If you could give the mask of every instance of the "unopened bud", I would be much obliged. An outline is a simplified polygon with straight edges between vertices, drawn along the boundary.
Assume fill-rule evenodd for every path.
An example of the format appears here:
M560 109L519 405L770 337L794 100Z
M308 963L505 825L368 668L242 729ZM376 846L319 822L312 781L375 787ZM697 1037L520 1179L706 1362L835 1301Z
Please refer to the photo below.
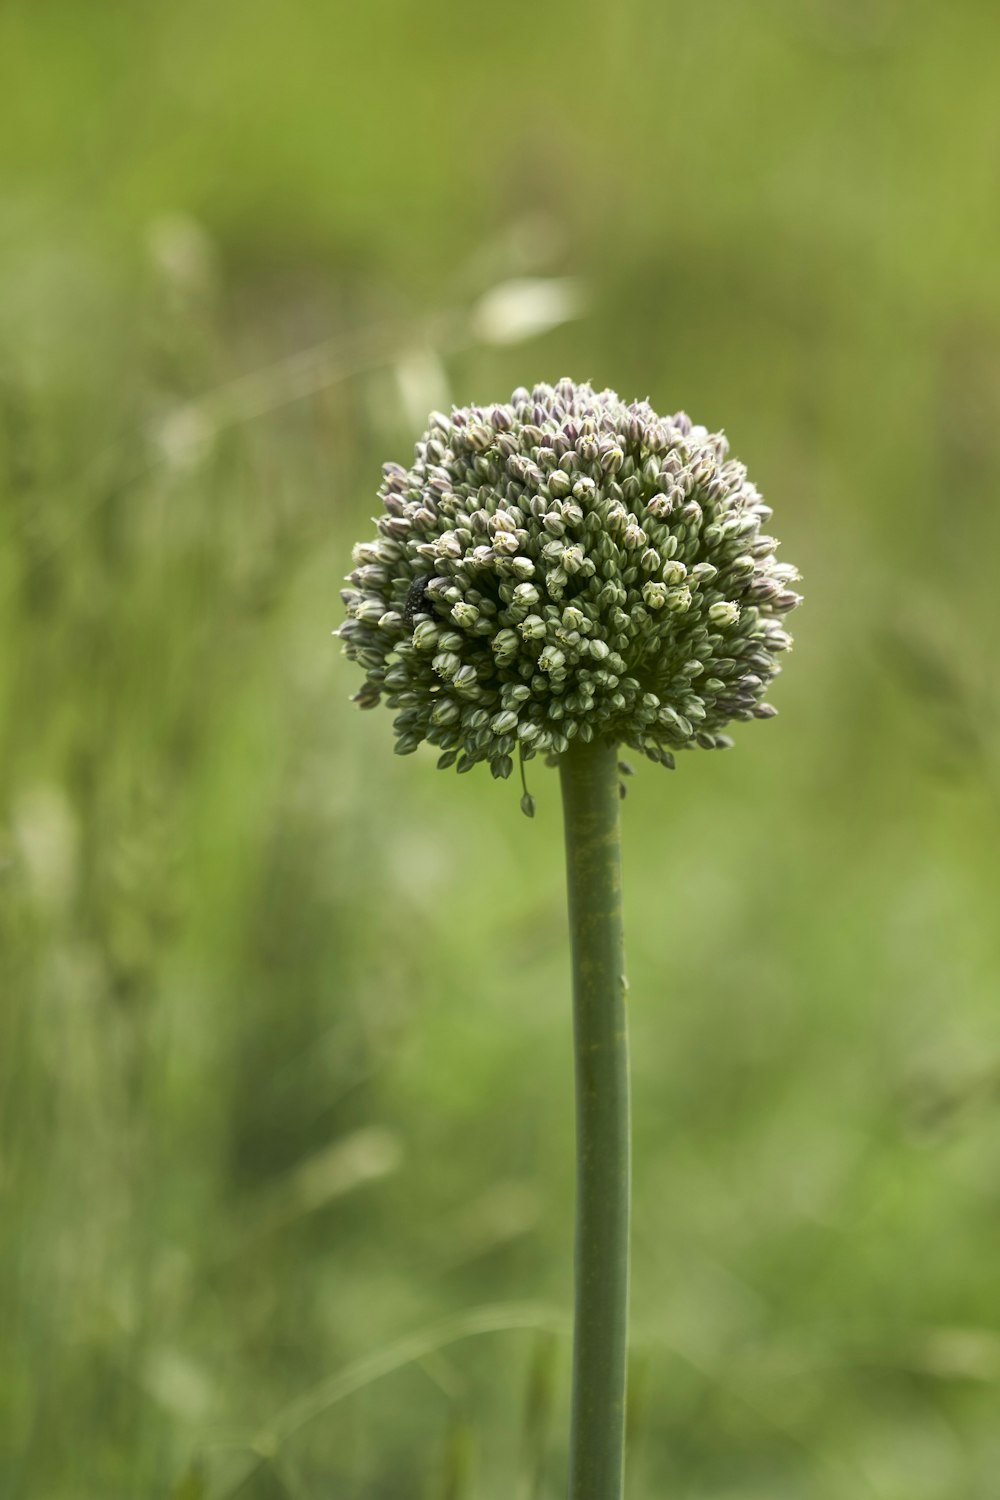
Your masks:
M721 601L712 605L708 612L709 618L715 625L725 628L736 624L739 619L740 613L739 605L731 601Z

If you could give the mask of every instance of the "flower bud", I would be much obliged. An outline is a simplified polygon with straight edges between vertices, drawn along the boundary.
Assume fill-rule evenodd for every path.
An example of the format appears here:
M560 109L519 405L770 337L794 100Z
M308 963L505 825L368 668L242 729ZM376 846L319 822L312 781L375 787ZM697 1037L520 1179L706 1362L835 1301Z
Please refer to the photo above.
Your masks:
M520 642L514 629L506 628L496 633L491 642L491 648L498 665L506 666L516 658L520 650Z
M730 601L721 601L710 606L708 616L712 623L718 626L727 627L736 624L740 615L739 605Z
M465 601L460 601L451 609L451 617L464 631L472 628L479 618L479 610L473 605Z
M455 652L441 652L433 658L432 667L439 677L448 680L453 677L461 665L461 659Z
M439 635L438 627L431 621L421 621L414 628L412 640L414 648L419 651L429 651L434 649L438 643Z

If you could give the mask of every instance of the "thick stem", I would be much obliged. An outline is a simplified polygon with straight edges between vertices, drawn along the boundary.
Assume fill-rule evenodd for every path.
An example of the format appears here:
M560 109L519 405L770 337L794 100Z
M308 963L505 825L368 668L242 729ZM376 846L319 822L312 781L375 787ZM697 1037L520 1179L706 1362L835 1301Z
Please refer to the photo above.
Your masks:
M623 1488L629 1260L630 1158L629 1073L623 944L619 778L615 748L574 742L559 762L564 810L568 896L573 974L577 1128L576 1275L569 1500L620 1500Z

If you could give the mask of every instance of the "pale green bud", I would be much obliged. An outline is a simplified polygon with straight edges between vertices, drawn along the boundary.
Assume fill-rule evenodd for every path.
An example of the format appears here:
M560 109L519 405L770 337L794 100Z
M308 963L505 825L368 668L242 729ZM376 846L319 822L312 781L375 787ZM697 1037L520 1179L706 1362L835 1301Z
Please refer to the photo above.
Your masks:
M473 605L464 601L460 602L454 605L451 611L451 617L455 623L465 629L471 629L479 618L479 610Z
M736 624L740 616L740 609L737 603L729 601L720 601L709 608L708 615L713 624L724 627Z
M440 725L446 725L456 722L460 716L460 706L452 700L442 698L435 703L430 716L431 722Z
M432 621L421 621L416 626L413 633L412 642L415 649L419 651L432 651L438 643L439 637L438 627Z

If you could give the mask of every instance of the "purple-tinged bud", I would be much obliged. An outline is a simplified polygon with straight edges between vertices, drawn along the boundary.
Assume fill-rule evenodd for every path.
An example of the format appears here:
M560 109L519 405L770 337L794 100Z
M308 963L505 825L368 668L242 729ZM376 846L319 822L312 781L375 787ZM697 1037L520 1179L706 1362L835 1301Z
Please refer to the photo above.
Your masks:
M653 495L647 503L647 509L656 519L666 521L674 511L674 501L672 496L662 491Z

